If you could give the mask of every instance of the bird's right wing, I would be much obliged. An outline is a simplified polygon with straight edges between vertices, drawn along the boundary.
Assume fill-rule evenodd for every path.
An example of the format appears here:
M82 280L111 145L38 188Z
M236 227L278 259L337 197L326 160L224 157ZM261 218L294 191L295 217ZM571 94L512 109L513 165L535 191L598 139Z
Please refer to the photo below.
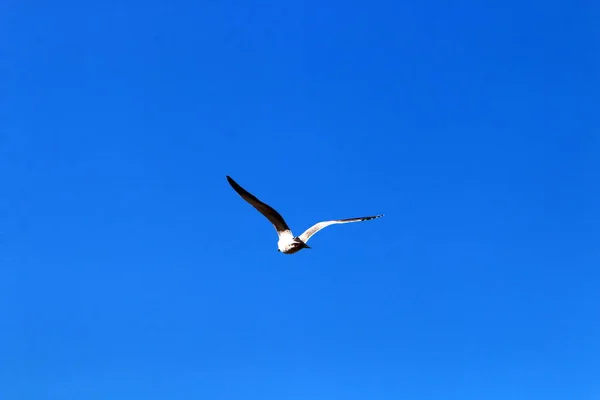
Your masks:
M270 206L262 202L243 188L229 176L226 177L229 183L238 194L268 219L274 226L277 232L278 236L284 235L288 236L292 236L290 229L280 214Z
M305 243L316 233L326 227L335 224L340 224L365 221L382 217L383 215L382 213L381 215L353 218L326 221L320 222L307 229L307 230L298 237L301 241Z

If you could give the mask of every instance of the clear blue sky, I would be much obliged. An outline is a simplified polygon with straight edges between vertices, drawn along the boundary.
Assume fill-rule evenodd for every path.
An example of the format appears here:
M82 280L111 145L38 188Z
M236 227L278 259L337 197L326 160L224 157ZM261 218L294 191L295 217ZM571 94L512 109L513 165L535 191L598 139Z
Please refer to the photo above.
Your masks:
M51 2L6 0L0 6L0 313L0 399L59 399L261 399L600 399L600 225L599 6L590 1L373 1L357 4L340 1L57 1ZM227 174L281 212L297 234L318 220L385 213L384 219L328 228L310 239L312 248L290 256L276 252L276 235L271 225L232 190L225 178Z

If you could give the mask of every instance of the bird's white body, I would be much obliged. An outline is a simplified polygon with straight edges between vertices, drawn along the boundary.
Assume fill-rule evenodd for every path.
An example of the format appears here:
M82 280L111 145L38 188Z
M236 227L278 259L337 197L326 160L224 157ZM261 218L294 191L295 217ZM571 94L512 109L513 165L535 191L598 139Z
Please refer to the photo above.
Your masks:
M310 237L322 229L330 225L364 221L381 217L383 215L335 220L325 221L315 224L309 228L299 236L295 237L280 214L271 207L264 203L248 192L227 175L228 181L235 191L268 219L274 226L277 232L279 239L277 245L279 251L285 254L292 254L297 252L304 248L310 248L306 243Z
M303 247L300 243L292 241L284 240L282 242L281 238L278 242L278 251L279 251L285 254L292 254L302 249Z
M289 251L293 249L295 245L294 238L290 231L286 231L281 234L280 233L278 243L277 241L278 251L279 251L283 253L289 254Z
M295 238L291 232L292 231L284 231L279 235L279 239L277 244L278 246L278 251L279 251L285 254L292 254L297 252L304 248L310 248L306 243L302 241L298 238Z

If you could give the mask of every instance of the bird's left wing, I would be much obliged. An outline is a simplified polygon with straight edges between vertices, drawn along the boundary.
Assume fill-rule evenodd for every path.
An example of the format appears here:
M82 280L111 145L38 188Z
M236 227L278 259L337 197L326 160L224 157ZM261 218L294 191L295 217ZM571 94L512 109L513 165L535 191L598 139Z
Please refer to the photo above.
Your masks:
M281 215L274 209L261 201L243 188L229 176L226 176L228 181L234 190L245 200L268 219L274 226L277 232L278 236L284 235L285 236L292 236L290 229Z

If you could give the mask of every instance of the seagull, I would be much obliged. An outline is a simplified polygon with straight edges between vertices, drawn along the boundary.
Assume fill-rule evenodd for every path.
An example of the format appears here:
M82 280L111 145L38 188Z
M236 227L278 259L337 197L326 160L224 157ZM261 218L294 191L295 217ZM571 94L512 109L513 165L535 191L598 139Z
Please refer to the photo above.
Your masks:
M268 219L274 226L277 232L279 238L278 243L278 251L287 254L293 254L305 248L311 248L306 243L314 234L326 227L335 224L341 224L355 222L365 221L382 217L383 214L371 216L325 221L317 223L305 231L299 236L294 236L282 216L274 209L268 205L262 202L243 188L229 176L226 177L229 183L238 194Z

